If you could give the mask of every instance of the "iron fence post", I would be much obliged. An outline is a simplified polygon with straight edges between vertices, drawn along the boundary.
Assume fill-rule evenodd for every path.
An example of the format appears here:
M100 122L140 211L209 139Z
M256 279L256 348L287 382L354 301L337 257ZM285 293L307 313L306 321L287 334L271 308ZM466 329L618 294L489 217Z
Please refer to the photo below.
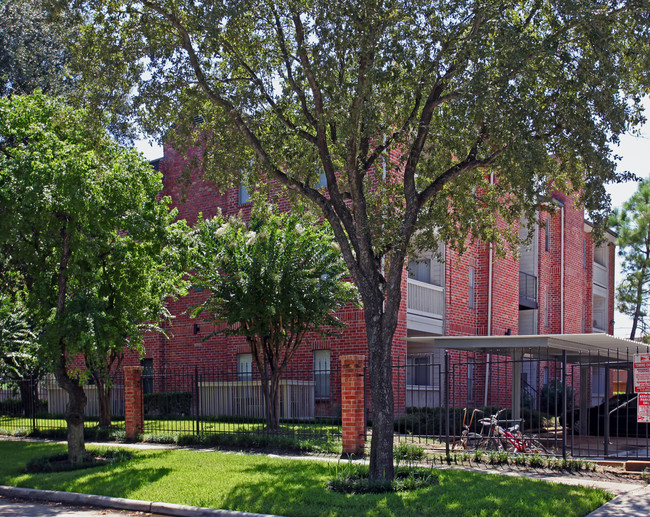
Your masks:
M195 403L196 425L196 435L199 436L200 432L200 415L199 392L199 379L198 366L195 366L194 384L195 398Z
M445 401L446 423L445 422L446 434L445 447L447 459L448 463L450 460L450 448L449 444L450 440L450 418L449 395L449 355L448 351L445 351Z
M562 428L562 455L565 461L567 457L566 442L567 435L566 431L567 425L567 414L568 398L569 390L567 386L567 352L565 348L562 352L562 383L564 394L563 393L562 412L563 423Z
M609 454L610 423L609 420L609 399L610 373L609 362L605 367L605 397L604 420L604 455L606 458Z

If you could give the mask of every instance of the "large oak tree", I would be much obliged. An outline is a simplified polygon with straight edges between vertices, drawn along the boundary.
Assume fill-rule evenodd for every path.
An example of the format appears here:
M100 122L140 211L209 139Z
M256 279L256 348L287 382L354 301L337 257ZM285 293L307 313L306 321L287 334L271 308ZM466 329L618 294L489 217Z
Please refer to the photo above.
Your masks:
M121 85L130 96L141 128L160 136L175 122L181 127L195 115L202 115L203 172L221 186L239 180L241 170L260 173L313 204L331 225L363 301L367 332L373 415L370 475L391 478L393 429L392 342L398 318L404 260L409 246L434 246L437 240L462 249L468 237L501 246L516 239L516 230L499 236L496 219L515 225L522 214L532 218L536 207L556 188L574 191L596 223L603 221L609 205L604 183L620 180L609 145L641 119L639 96L648 87L650 6L647 0L606 1L540 0L509 2L450 0L255 0L194 1L190 0L80 0L69 2L89 24L80 38L87 92ZM321 170L326 178L326 192L315 188ZM188 135L180 135L175 145L189 145Z

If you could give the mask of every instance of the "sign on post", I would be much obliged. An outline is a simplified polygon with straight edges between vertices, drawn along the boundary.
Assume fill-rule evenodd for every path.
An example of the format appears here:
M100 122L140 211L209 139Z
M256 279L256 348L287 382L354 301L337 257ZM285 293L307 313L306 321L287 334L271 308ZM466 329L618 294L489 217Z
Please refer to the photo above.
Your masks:
M634 393L650 393L650 354L634 354Z
M634 392L638 394L637 419L638 423L650 423L650 354L634 354L634 373L633 377L634 383Z
M640 393L638 396L638 412L637 419L639 423L650 423L650 393Z

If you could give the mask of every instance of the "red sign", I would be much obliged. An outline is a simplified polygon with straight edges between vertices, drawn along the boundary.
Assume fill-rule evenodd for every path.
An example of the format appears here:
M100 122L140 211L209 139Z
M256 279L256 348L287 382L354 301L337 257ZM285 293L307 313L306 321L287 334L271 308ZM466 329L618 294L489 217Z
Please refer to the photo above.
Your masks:
M639 423L650 423L650 393L640 393L638 396L638 413L637 418Z
M650 354L634 354L634 393L650 393Z

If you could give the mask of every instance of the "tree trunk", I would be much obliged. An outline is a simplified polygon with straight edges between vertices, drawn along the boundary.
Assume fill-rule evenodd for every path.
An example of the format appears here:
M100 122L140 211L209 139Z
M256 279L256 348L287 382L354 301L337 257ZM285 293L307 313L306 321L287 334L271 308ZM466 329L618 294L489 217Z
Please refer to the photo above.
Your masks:
M98 427L109 427L112 425L111 416L111 406L110 399L112 390L109 383L101 381L99 382L95 381L98 395L99 409L99 418Z
M279 425L279 392L280 372L274 370L271 376L270 401L271 401L270 410L271 410L270 417L273 431L278 431L280 426Z
M74 380L70 378L64 366L58 366L54 372L58 384L67 392L69 399L66 409L65 416L67 424L68 458L71 463L81 463L86 455L84 437L84 414L87 398L81 385Z
M367 332L369 351L369 370L370 390L372 398L372 429L370 463L370 470L369 474L371 479L383 479L392 480L394 475L393 459L394 409L392 369L392 338L385 342L379 325L368 327Z
M37 400L35 397L34 381L30 378L26 379L20 379L18 382L21 398L21 402L23 407L23 412L24 416L30 418L34 416L36 410L35 407Z

